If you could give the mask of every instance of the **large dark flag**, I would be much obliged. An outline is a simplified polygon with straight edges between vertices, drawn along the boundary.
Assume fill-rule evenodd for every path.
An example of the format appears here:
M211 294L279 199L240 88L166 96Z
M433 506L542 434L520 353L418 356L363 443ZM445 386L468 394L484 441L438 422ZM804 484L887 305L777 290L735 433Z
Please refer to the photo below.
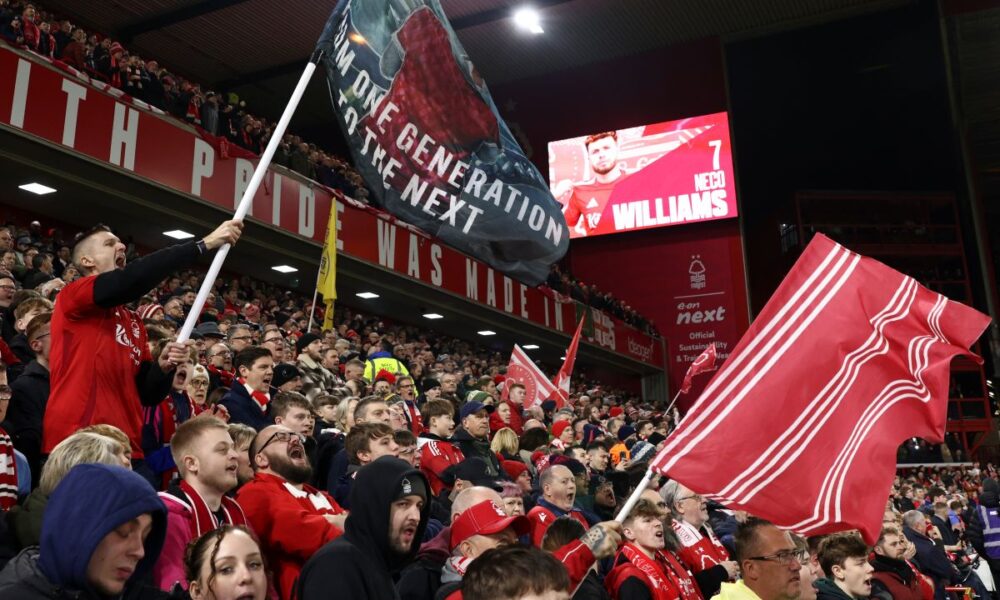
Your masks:
M957 355L973 356L968 350L991 321L986 315L925 288L911 278L846 249L823 236L817 234L651 465L652 469L677 480L700 494L736 509L742 509L807 536L858 528L869 543L875 542L895 470L896 449L902 441L915 435L940 444L945 432L950 361Z
M450 245L531 286L545 281L550 265L561 258L569 246L569 232L560 208L538 170L530 163L500 116L484 83L450 27L438 0L339 0L318 43L326 70L332 101L357 166L379 205L403 220L413 224Z

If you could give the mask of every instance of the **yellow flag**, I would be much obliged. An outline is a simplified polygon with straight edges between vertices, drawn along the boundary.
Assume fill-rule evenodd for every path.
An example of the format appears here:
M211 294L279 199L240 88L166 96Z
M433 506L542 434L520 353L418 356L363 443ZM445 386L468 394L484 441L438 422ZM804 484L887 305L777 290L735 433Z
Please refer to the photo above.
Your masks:
M332 199L326 237L323 248L317 283L318 292L322 294L326 309L324 318L323 329L333 329L334 300L336 299L336 263L337 249L336 245L337 233L337 222L336 199Z
M322 329L325 331L334 329L333 317L334 315L334 300L330 300L325 302L325 308L323 324Z

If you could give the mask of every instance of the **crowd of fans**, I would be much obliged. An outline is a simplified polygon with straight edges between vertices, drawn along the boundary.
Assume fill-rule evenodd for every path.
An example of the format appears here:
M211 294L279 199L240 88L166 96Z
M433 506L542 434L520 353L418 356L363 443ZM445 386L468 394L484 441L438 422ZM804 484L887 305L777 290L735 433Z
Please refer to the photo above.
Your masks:
M575 300L603 311L616 317L639 330L656 337L660 335L653 321L644 317L623 301L614 297L610 292L602 292L592 285L588 285L578 280L570 273L562 269L558 264L554 264L546 281L547 286L560 294L567 295Z
M0 35L9 42L70 66L92 77L120 89L125 93L192 125L213 136L221 137L255 155L259 155L268 142L275 124L268 119L250 114L245 101L234 94L203 90L200 84L168 71L155 60L146 60L109 37L74 26L70 20L57 18L29 3L0 0ZM363 202L368 201L369 193L360 174L346 161L293 134L286 134L274 157L274 162L330 187L334 187Z
M84 29L37 8L34 3L0 0L0 36L13 44L66 64L92 77L120 89L127 94L199 128L204 133L221 138L258 156L270 139L275 123L248 112L246 102L234 94L203 90L200 84L168 71L155 60L146 60L110 38ZM286 133L273 158L273 162L329 187L341 190L350 197L368 203L373 199L360 174L345 160L294 134ZM572 278L556 267L547 283L554 290L613 315L651 335L659 335L653 324L620 300Z
M877 544L870 548L853 532L802 539L759 519L708 501L680 483L656 478L621 525L612 519L674 427L670 416L635 398L576 383L566 404L551 400L527 405L525 386L505 380L502 355L479 351L469 344L341 309L331 328L309 327L306 299L246 278L220 278L187 345L173 340L190 309L200 279L193 266L200 256L239 238L243 225L227 221L208 236L130 260L126 245L105 228L84 232L71 244L30 257L34 244L47 244L35 223L22 232L0 227L3 267L0 282L4 374L0 393L0 598L293 598L510 599L559 598L776 600L933 599L992 596L1000 554L1000 490L994 465L903 470L893 484Z

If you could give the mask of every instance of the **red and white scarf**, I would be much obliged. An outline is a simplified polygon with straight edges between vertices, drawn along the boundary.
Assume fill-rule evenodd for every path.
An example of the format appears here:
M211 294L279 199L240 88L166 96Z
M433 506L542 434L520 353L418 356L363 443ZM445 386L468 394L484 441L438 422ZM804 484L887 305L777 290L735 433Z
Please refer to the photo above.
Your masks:
M270 397L267 393L258 391L248 386L244 378L237 378L237 382L245 387L253 400L256 402L262 413L266 413L270 401Z
M191 520L191 532L194 539L225 524L248 526L245 514L239 504L233 499L223 496L221 502L221 507L224 521L220 521L197 491L185 481L181 480L179 487L184 494L194 514L194 519Z
M218 376L222 386L226 387L230 387L234 379L234 373L218 368L210 364L206 366L206 367L209 372Z
M642 572L648 581L654 600L668 598L684 600L703 600L691 576L676 559L661 551L655 552L655 560L651 559L634 544L626 543L619 552L628 559L630 563Z
M0 427L0 511L7 511L17 503L18 495L18 487L16 463L11 437Z

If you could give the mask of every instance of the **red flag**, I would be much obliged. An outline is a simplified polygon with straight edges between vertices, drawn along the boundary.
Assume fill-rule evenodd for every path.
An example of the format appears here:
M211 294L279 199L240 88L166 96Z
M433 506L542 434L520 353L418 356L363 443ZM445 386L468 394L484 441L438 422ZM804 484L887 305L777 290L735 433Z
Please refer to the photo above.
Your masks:
M897 446L908 437L919 436L936 443L944 439L950 360L959 354L979 359L967 350L991 321L986 315L934 292L878 262L852 253L824 236L817 234L765 307L651 465L653 469L730 508L744 510L807 536L859 528L869 545L876 540L894 472Z
M559 371L553 379L553 384L556 389L556 395L554 399L557 403L557 408L561 408L568 401L570 389L570 383L580 338L583 328L585 317L580 320L577 329L567 350L565 359Z
M526 394L523 405L526 409L545 400L555 393L556 389L548 379L520 347L516 344L513 349L505 380L503 397L506 399L510 385L515 382L525 385Z
M716 361L717 355L715 343L713 342L695 359L687 371L684 377L680 392L685 394L690 391L693 377L702 373L714 370L716 367Z

